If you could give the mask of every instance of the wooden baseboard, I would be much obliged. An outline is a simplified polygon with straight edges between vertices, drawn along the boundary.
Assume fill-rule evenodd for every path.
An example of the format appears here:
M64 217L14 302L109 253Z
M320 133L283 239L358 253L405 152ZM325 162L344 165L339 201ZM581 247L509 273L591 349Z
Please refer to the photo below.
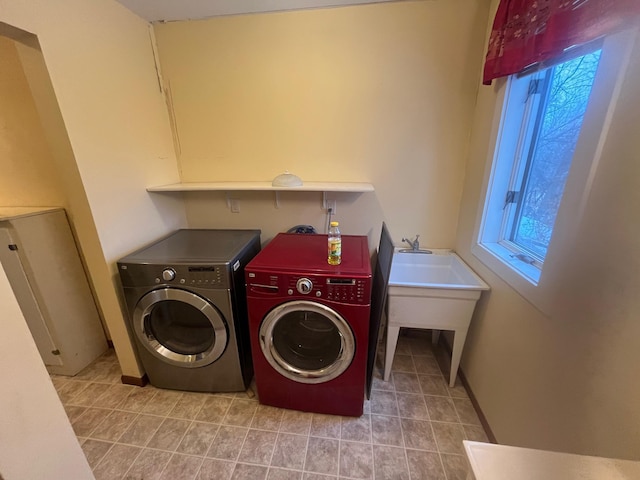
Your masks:
M141 387L144 387L148 382L148 378L146 374L144 374L143 377L137 377L122 375L121 378L121 382L124 384L133 385Z
M490 442L496 444L498 443L484 414L463 372L462 368L459 368L458 375L464 387L468 394L474 408L485 431ZM438 343L451 355L452 351L450 345L446 340L444 335L440 335L439 341Z

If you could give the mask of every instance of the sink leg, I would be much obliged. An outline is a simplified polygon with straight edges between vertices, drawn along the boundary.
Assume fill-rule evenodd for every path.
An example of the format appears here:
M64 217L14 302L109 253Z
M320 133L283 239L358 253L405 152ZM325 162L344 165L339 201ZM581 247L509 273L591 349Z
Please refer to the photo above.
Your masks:
M461 329L454 330L454 338L453 345L451 362L450 379L449 386L452 387L454 386L460 362L462 350L466 339L468 328Z
M386 346L385 357L384 370L384 374L383 378L385 382L389 381L391 369L397 343L400 327L388 325L387 332Z

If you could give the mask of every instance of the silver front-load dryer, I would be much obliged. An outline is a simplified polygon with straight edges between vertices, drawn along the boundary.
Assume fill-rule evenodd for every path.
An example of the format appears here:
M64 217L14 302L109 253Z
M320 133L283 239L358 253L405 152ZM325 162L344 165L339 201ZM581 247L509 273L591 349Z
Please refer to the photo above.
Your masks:
M244 281L244 265L260 251L260 232L255 230L180 230L152 245L121 259L118 264L126 300L132 336L150 383L156 387L181 390L211 392L241 391L246 389L253 375L249 340Z

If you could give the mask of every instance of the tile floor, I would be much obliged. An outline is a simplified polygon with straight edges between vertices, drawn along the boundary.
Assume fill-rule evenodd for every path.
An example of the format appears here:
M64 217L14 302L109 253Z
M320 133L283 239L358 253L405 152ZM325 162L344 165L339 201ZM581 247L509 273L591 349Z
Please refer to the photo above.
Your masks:
M488 441L463 385L449 388L441 369L447 370L445 354L431 348L429 331L403 330L399 339L390 382L382 381L380 368L376 372L371 399L365 402L365 414L359 418L315 414L264 406L245 392L228 394L207 394L164 390L149 386L143 388L120 384L120 368L112 350L75 377L51 377L97 480L133 479L158 480L261 480L399 479L462 480L466 479L466 461L463 455L462 439Z

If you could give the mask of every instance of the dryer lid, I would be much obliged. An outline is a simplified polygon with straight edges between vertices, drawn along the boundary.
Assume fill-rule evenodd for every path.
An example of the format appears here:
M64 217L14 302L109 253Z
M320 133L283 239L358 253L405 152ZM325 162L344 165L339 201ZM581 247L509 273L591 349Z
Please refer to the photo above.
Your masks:
M120 262L128 263L173 264L196 264L200 263L215 264L223 264L228 263L237 257L252 243L260 241L260 230L226 230L204 229L182 229L154 243L123 258Z

